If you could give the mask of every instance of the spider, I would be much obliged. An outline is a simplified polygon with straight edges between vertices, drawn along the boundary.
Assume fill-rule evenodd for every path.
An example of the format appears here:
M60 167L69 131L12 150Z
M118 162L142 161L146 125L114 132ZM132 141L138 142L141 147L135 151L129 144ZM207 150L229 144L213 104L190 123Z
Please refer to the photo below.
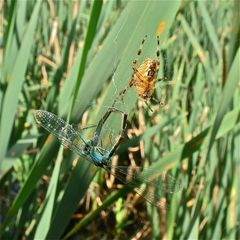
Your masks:
M113 103L112 105L113 107L120 97L121 101L122 100L124 95L128 89L134 86L138 95L141 99L143 99L146 104L150 109L152 111L148 104L148 100L152 100L156 103L162 105L163 103L155 98L154 98L153 94L155 89L155 86L157 81L161 81L163 79L157 79L158 71L159 73L160 63L160 47L159 49L160 43L159 36L157 36L157 49L156 53L157 59L147 58L141 63L139 67L137 67L137 63L142 52L142 50L144 43L148 36L146 35L145 35L135 58L132 64L133 73L130 81L126 87L120 92L117 98Z

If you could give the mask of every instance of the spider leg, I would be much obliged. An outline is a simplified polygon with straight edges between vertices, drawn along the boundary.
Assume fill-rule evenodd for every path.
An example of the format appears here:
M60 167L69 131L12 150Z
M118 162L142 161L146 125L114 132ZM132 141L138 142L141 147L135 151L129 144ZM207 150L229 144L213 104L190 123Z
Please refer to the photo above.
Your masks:
M160 82L161 81L170 80L166 77L163 77L156 80L156 81Z
M153 112L152 108L150 106L147 101L144 101L144 102L151 112Z
M156 55L160 63L160 42L159 35L157 35L157 48Z
M120 100L121 101L123 101L123 97L124 95L128 90L128 89L132 87L134 83L133 78L124 89L119 93L117 97L114 101L112 105L112 107L114 107L116 103L116 102Z
M159 106L164 106L165 105L165 101L160 100L160 101L154 97L152 95L151 100L157 104L161 105Z
M160 67L160 40L158 34L157 36L157 48L156 55L158 59L157 64L157 73L159 71Z
M103 148L103 143L102 138L100 142L100 147Z
M144 43L147 38L147 35L145 35L143 39L139 49L137 53L136 57L133 62L132 64L132 68L134 71L135 73L137 69L137 67L136 66L139 59L139 57L141 54Z

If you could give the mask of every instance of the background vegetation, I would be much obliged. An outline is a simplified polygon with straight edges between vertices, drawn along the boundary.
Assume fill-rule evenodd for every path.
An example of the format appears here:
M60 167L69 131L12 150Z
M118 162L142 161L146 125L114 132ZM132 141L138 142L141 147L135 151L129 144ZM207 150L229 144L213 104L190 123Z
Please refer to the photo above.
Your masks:
M1 30L2 53L0 88L0 145L1 177L0 181L1 197L1 239L49 239L70 238L91 239L162 239L240 239L240 202L239 198L240 172L240 143L239 104L240 100L239 65L239 1L233 1L117 1L50 1L1 1L1 18L3 22ZM169 209L156 209L103 171L98 171L87 161L60 147L58 141L36 125L33 110L44 109L57 114L70 122L86 124L96 124L118 93L129 82L132 73L131 64L135 57L142 39L145 34L150 35L144 46L140 61L147 57L155 57L156 45L156 34L160 34L161 48L161 69L158 77L167 77L171 82L161 82L156 89L156 98L165 99L166 105L162 107L152 104L153 113L137 98L133 88L117 106L128 113L128 139L121 145L112 161L120 165L151 165L160 171L167 170L182 183L182 190L174 194ZM118 125L118 118L108 123L114 130Z

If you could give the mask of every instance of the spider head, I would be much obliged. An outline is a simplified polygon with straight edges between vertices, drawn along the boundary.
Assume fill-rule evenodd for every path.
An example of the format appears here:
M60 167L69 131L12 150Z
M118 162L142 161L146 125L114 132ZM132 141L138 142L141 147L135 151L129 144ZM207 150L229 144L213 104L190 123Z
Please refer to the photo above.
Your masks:
M153 59L151 59L151 62L150 60L148 66L147 75L148 77L153 78L155 79L157 76L160 65L158 61Z

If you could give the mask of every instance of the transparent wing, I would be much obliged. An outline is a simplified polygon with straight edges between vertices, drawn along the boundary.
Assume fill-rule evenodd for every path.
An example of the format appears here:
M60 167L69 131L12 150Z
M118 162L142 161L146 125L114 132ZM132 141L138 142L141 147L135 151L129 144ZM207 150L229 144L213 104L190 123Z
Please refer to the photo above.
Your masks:
M156 206L167 207L167 201L170 195L175 192L179 191L182 187L180 183L173 177L169 174L167 172L159 173L159 170L155 169L144 169L141 167L136 167L134 168L126 166L120 166L114 167L109 164L103 167L107 171L113 175L123 183L128 184L132 188L140 195L152 204ZM71 125L65 122L64 120L49 112L41 110L37 110L35 113L35 117L38 124L39 124L49 132L58 138L61 144L65 146L71 150L76 154L82 156L86 159L93 163L91 159L88 155L84 154L83 149L86 143L82 135L82 132L77 130ZM100 144L94 149L103 155L109 152L109 151ZM109 135L110 143L116 134L113 132L113 136Z
M134 189L134 191L144 198L153 205L159 207L163 207L167 208L172 194L182 189L181 183L175 179L175 178L165 171L161 173L156 169L145 169L141 167L135 167L133 168L125 166L118 166L114 167L109 165L104 167L104 169L113 175L119 180L123 183Z
M84 157L88 160L91 160L90 159L85 153L84 155L83 149L85 142L82 136L81 137L81 132L76 130L73 126L65 122L65 121L54 114L46 111L40 110L36 110L35 113L35 118L38 124L40 125L49 132L58 138L61 144L73 151L76 154Z
M79 131L82 131L94 128L94 129L98 126L95 124L87 125L83 126L79 126L78 124L70 124L74 127L73 128Z
M93 125L85 126L81 128L76 124L69 124L59 117L52 113L42 110L35 110L35 118L38 124L40 125L49 132L59 139L60 143L71 150L76 154L81 156L92 162L91 158L88 155L84 154L83 148L85 147L86 142L92 139L97 125ZM98 145L94 147L96 151L102 155L108 154L114 144L118 136L114 130L106 126L102 128L99 139Z

